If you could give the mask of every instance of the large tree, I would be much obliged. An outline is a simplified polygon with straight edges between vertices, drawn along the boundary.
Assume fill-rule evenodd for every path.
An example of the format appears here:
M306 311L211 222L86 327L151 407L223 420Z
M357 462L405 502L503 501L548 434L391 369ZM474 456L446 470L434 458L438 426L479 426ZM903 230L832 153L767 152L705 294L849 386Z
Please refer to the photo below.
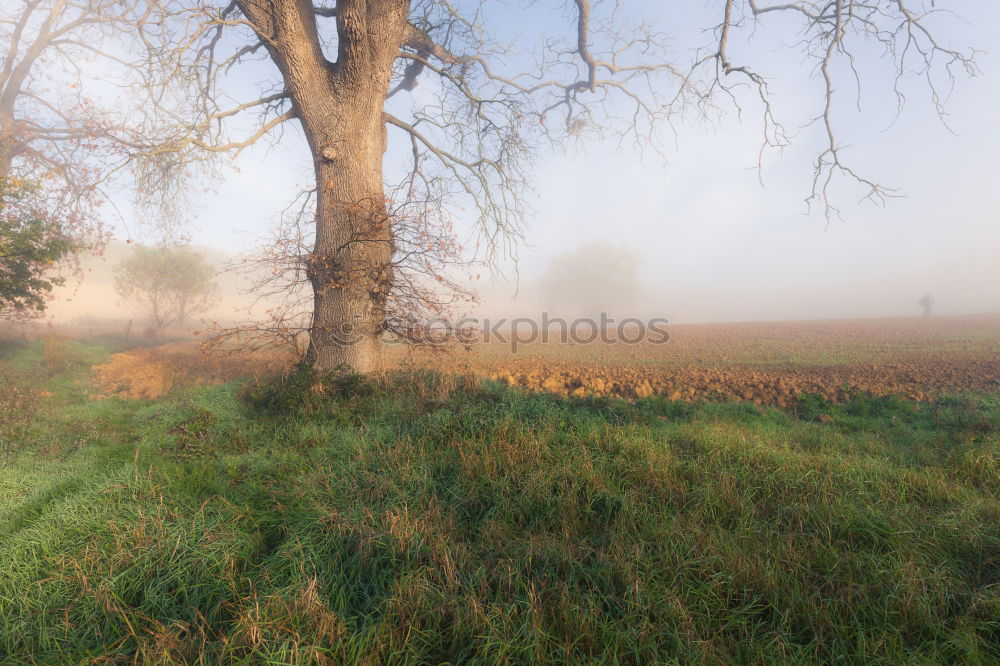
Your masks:
M888 191L847 162L835 130L836 77L846 74L847 82L878 55L888 62L898 80L912 70L926 73L933 99L938 102L937 84L956 70L974 72L973 54L944 45L936 36L939 12L927 0L718 0L705 47L682 57L672 53L669 36L657 30L657 10L627 8L623 2L582 0L547 3L470 0L233 0L162 0L155 20L143 22L142 37L150 51L148 88L160 113L148 118L147 134L157 139L143 146L145 191L170 190L190 165L212 154L238 152L291 121L299 124L309 146L315 174L315 234L305 262L314 297L309 360L321 370L343 366L364 372L378 367L383 333L391 323L394 288L405 281L405 261L412 247L400 248L399 232L413 216L404 207L474 205L487 249L501 248L517 235L524 212L524 189L531 158L542 145L595 134L655 147L659 133L684 112L706 113L726 104L756 104L762 119L764 145L783 146L788 139L774 111L766 75L733 55L760 23L777 18L823 83L816 116L827 137L815 160L812 198L828 208L831 185L841 178L863 187L863 195L879 201ZM399 188L386 180L382 156L395 135L409 146L410 168ZM540 19L545 22L530 50L510 38ZM239 90L256 93L233 101ZM265 59L273 68L252 64ZM238 74L247 65L257 69Z

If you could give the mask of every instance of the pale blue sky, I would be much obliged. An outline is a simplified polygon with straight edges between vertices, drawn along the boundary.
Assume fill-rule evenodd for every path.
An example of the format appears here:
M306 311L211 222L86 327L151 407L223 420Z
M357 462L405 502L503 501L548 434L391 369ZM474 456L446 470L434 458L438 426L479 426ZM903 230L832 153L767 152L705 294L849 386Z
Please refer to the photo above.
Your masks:
M645 281L641 309L681 321L832 317L917 313L916 299L928 290L936 293L941 312L1000 311L1000 166L1000 136L995 119L1000 103L1000 56L989 52L979 55L982 76L959 82L947 107L953 136L940 124L917 79L906 81L909 101L900 120L887 130L896 112L887 69L863 67L862 115L852 108L853 94L847 89L837 112L848 157L866 173L903 194L883 208L840 199L843 218L828 225L821 214L803 215L818 139L817 127L800 131L791 149L766 155L763 189L754 170L760 139L758 117L750 107L742 123L732 114L713 126L682 122L677 150L669 154L669 164L596 144L564 154L543 153L535 173L537 196L519 266L521 288L516 302L511 284L483 285L490 310L530 310L537 305L532 285L550 258L587 241L626 245L638 254ZM240 172L229 174L217 193L200 198L190 232L194 242L227 251L249 248L284 206L297 186L309 182L308 157L298 132L288 131L280 145L247 151L239 160ZM771 76L778 113L790 128L797 128L817 112L821 91L793 50L774 51L774 44L795 38L781 24L760 30L749 47L738 41L733 48ZM970 0L948 3L966 22L952 21L942 35L953 44L991 51L1000 31L1000 3ZM649 2L635 6L653 16L664 31L677 35L677 52L707 39L692 28L710 25L720 2ZM564 30L557 11L542 27Z

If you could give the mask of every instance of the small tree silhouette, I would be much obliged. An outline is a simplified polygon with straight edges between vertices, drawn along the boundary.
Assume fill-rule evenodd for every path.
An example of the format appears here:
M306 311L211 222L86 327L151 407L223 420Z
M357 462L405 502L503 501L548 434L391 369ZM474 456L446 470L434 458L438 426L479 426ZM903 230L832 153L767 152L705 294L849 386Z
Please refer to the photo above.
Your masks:
M923 316L930 316L935 302L935 299L933 295L928 293L919 299L918 303L923 309Z

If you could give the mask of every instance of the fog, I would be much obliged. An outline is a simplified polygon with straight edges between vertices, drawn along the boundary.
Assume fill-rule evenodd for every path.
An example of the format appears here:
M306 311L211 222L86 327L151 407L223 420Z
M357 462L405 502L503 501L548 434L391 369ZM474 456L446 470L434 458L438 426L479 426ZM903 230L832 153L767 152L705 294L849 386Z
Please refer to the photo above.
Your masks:
M863 72L859 114L851 91L836 109L846 153L854 164L899 194L883 207L860 201L849 187L836 194L841 213L831 219L803 204L811 185L812 163L822 138L811 125L820 91L800 62L782 61L761 48L759 55L769 58L779 112L794 134L794 143L782 153L766 152L759 172L760 129L752 108L739 120L733 113L712 124L679 119L677 146L665 157L591 142L560 154L543 154L535 171L533 208L517 258L504 257L474 285L482 300L470 313L479 316L532 316L561 307L577 314L611 302L616 316L664 317L678 323L921 315L918 299L928 292L936 296L936 315L1000 312L1000 165L1000 136L995 119L1000 103L1000 56L987 52L977 56L983 75L958 81L947 105L947 127L937 116L916 74L903 82L908 101L898 120L891 79L877 69ZM187 234L219 267L239 251L251 249L309 176L308 155L300 135L289 129L278 144L252 147L215 191L198 196ZM83 317L128 318L130 313L114 294L109 269L128 247L123 241L155 241L155 229L132 221L127 212L123 220L110 220L118 239L102 257L86 258L85 280L60 290L48 313L52 320L65 322ZM955 8L966 22L955 22L944 35L958 46L990 47L1000 27L1000 5L966 2ZM248 301L237 278L223 277L223 303L212 318L237 318ZM554 297L551 275L582 250L592 263L580 266L578 280L563 280ZM472 215L456 210L459 237L475 245ZM696 24L700 9L663 9ZM406 146L394 146L387 155L388 166L405 154ZM620 257L632 260L626 275L621 269ZM119 208L129 211L124 192Z

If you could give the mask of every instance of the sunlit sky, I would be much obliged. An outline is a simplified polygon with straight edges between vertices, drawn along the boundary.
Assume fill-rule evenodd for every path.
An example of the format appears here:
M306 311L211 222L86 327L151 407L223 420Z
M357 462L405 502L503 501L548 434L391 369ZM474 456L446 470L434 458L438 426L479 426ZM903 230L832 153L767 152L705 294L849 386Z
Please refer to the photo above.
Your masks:
M550 259L588 241L625 246L638 256L643 284L638 314L664 316L676 322L876 316L919 314L916 300L927 291L936 294L939 313L1000 312L1000 134L995 123L1000 101L1000 56L991 52L1000 30L1000 3L958 0L947 3L961 19L941 21L943 42L958 47L976 46L982 75L972 79L960 78L947 105L949 131L938 119L918 76L905 80L908 103L895 124L896 104L885 63L862 63L861 114L850 78L842 78L836 115L847 157L862 171L901 194L881 208L851 197L837 199L843 216L828 223L819 210L807 215L804 200L810 189L812 161L822 140L817 127L801 128L818 111L822 92L805 61L775 46L795 40L794 32L761 29L750 45L739 41L733 48L770 77L779 118L795 133L793 145L782 153L766 152L762 175L756 171L760 139L759 110L748 105L741 120L731 113L714 123L680 122L677 145L664 159L648 153L643 161L634 153L595 142L567 151L542 153L534 174L534 210L516 268L508 261L499 280L480 283L486 312L538 312L535 284ZM310 181L308 152L298 130L286 132L280 144L247 150L214 193L199 196L188 232L194 243L228 252L251 248L300 186ZM677 52L707 40L695 27L709 27L720 3L648 2L643 10L665 32L677 31ZM149 238L151 230L131 222L119 228L119 238ZM572 30L561 12L555 12L544 30ZM470 220L458 213L460 235L471 236Z

